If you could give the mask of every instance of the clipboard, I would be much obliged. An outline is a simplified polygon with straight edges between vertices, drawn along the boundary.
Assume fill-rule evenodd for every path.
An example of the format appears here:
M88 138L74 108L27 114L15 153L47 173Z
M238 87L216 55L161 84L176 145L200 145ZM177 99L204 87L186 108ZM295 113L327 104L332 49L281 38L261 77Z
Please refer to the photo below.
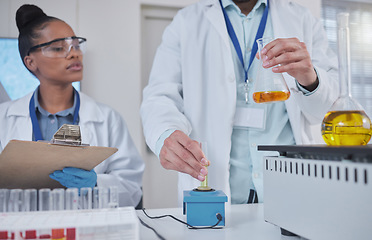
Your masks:
M40 189L41 188L54 188L63 187L59 182L50 178L48 175L56 170L61 170L65 167L73 167L90 170L102 162L116 152L118 148L92 146L73 143L68 144L59 142L58 144L50 142L41 142L14 140L10 140L0 155L0 188L6 188L10 189L17 188L23 189L32 188ZM80 136L80 128L79 133Z

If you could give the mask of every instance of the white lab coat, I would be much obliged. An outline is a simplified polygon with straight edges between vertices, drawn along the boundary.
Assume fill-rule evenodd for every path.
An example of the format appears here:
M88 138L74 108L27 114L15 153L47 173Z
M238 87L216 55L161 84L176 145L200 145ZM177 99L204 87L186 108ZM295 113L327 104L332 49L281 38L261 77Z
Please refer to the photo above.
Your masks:
M234 70L229 36L227 32L223 14L218 0L204 0L180 10L164 33L162 42L157 51L150 77L149 84L144 90L143 102L141 106L141 115L147 144L154 152L157 139L168 129L179 129L197 141L208 142L208 155L211 165L208 169L209 186L224 191L230 199L229 174L229 164L233 123L236 106L236 80ZM305 42L320 80L320 84L316 92L309 96L305 96L297 87L294 78L285 73L285 79L291 91L291 97L285 103L296 144L308 144L313 142L309 126L313 124L319 124L338 95L336 56L329 50L326 36L320 21L314 18L308 10L288 0L270 0L270 10L275 38L286 38L297 37L300 41ZM179 194L179 203L182 203L183 190L190 190L197 187L200 183L188 175L180 173L178 186ZM263 164L262 159L253 159L253 164ZM257 189L261 202L263 195L263 189ZM253 182L262 181L262 174L259 174Z
M117 186L119 191L119 206L136 206L140 201L142 194L142 177L144 169L144 163L139 154L134 144L124 121L118 113L104 104L98 103L83 93L80 93L81 104L79 114L79 123L81 130L82 138L82 142L95 146L115 147L119 150L113 155L94 168L97 174L97 186L102 187ZM0 104L0 124L1 128L0 135L0 153L9 141L13 139L31 141L33 133L31 119L29 113L29 103L32 93L17 100Z
M6 91L0 81L0 103L5 102L10 100L10 99Z

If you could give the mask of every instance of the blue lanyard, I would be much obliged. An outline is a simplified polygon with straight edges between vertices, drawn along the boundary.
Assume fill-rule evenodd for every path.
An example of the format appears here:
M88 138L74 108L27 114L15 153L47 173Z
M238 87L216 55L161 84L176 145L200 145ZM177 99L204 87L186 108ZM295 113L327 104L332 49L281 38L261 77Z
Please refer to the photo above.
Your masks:
M248 71L250 67L251 66L255 56L258 48L256 40L262 37L264 33L268 16L269 6L269 0L267 0L267 6L265 9L259 25L259 27L256 35L255 40L253 43L250 59L248 68L245 71L243 56L241 50L240 45L232 25L228 16L222 4L222 0L219 0L223 13L228 33L233 43L235 49L245 72L245 81L247 84L248 78Z
M32 123L33 131L34 135L34 139L35 141L44 140L42 136L42 135L38 121L36 114L35 107L34 97L35 93L34 93L31 98L29 105L29 110ZM78 117L79 113L80 103L80 97L78 92L74 89L74 90L76 97L76 103L75 107L73 120L73 124L77 124Z

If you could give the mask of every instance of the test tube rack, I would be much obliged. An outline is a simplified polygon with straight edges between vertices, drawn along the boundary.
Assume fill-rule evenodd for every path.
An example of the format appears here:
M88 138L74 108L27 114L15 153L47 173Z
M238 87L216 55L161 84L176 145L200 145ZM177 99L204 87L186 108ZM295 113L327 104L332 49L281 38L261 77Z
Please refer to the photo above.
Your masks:
M18 212L39 211L62 210L94 209L107 208L115 208L119 206L119 197L116 185L111 187L104 187L84 188L79 189L75 188L61 189L63 188L49 189L46 188L37 190L35 189L0 189L0 212Z
M117 240L139 240L139 221L133 207L123 207L125 208L102 209L82 210L46 211L22 212L0 213L0 240L11 239L17 240L30 239L71 240L90 240L94 239Z

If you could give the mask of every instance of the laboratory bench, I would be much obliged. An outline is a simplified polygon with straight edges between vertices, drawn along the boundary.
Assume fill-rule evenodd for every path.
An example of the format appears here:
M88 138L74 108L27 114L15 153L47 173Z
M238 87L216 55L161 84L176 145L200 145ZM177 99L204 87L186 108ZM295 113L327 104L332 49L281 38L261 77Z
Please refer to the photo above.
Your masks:
M182 224L170 218L156 219L150 219L137 209L137 215L147 224L153 228L166 239L240 239L269 240L280 239L295 240L299 239L336 240L372 240L372 145L362 146L338 146L314 145L290 146L280 145L278 146L258 146L258 151L268 151L263 160L264 204L226 205L226 227L219 229L213 229L193 230ZM148 215L155 216L170 214L182 220L186 219L182 208L173 208L169 209L148 209ZM140 240L158 239L153 231L141 225L140 230ZM295 233L299 236L285 236L281 233ZM268 152L275 152L280 154L271 154Z
M168 217L160 219L148 219L140 209L136 211L139 218L148 225L153 228L165 239L169 240L196 239L201 239L206 240L210 239L217 240L247 239L262 240L298 240L303 238L298 237L281 235L280 228L264 221L264 209L263 204L254 204L232 205L226 204L226 225L224 228L214 229L200 229L196 230L190 229L185 225L176 221L173 219ZM170 214L181 220L185 221L182 208L166 208L164 209L146 209L146 212L151 216L157 216ZM140 240L152 240L159 239L152 230L140 224Z

